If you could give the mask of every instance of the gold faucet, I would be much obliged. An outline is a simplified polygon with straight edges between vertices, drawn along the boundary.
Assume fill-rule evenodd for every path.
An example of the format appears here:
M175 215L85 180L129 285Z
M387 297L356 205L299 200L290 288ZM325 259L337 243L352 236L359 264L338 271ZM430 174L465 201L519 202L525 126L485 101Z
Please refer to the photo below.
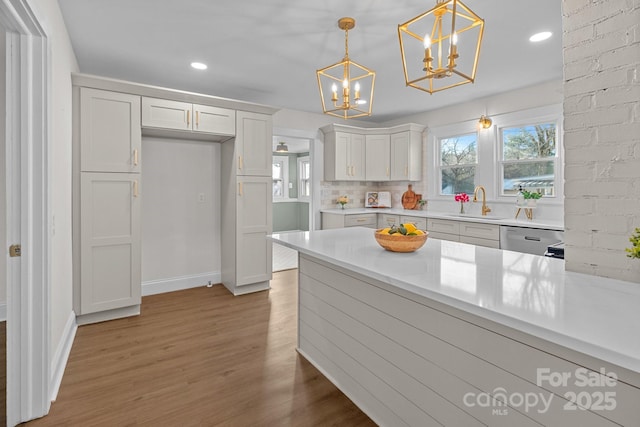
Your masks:
M482 186L476 186L474 190L474 195L473 202L477 202L477 196L478 190L482 190L482 206L481 211L483 216L486 216L488 212L491 212L491 210L486 204L486 191L484 187Z

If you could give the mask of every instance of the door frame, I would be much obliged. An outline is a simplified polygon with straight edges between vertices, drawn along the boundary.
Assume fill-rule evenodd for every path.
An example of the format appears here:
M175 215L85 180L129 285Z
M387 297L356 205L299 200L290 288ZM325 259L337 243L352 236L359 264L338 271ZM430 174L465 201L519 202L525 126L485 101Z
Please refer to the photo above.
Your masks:
M50 258L50 214L49 107L50 70L47 35L27 0L0 0L0 19L7 32L7 100L6 146L7 210L7 244L19 243L22 247L21 258L7 258L7 424L12 425L45 415L50 407L49 285L51 273Z

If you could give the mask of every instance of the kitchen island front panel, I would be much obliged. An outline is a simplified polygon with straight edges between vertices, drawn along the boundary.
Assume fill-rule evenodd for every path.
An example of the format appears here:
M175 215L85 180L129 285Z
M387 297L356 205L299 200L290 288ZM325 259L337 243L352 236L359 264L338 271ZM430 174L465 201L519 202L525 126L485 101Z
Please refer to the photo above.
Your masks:
M421 410L426 413L423 425L472 425L477 421L489 425L527 425L530 420L546 425L630 425L640 417L638 379L638 343L633 325L638 325L640 293L629 283L563 272L562 262L547 258L430 239L424 247L414 253L398 254L385 251L376 244L371 230L360 228L274 235L273 240L300 251L300 331L309 333L300 336L299 350L378 423L389 426L375 412L387 408L409 425L417 425ZM501 389L527 396L544 395L553 400L544 410L533 413L515 404L505 406L502 415L460 400L465 397L483 395L502 398ZM410 401L399 400L397 407L389 403L387 386L373 387L383 394L360 403L360 392L352 392L345 382L358 383L372 394L371 384L381 380ZM607 382L606 375L616 375L618 380L598 388L580 388L574 383L579 372ZM600 393L613 394L616 407L603 410L585 401L586 397L598 397ZM566 384L549 383L549 375L574 375ZM570 411L571 393L581 398L579 410ZM438 395L459 408L449 411ZM359 342L346 345L344 333ZM400 409L408 404L420 409L406 412ZM461 424L452 421L456 416L470 418ZM363 365L358 370L349 365L354 359ZM340 361L351 360L345 366L332 358L339 354ZM321 360L332 360L330 370ZM381 399L381 405L372 404L372 399Z

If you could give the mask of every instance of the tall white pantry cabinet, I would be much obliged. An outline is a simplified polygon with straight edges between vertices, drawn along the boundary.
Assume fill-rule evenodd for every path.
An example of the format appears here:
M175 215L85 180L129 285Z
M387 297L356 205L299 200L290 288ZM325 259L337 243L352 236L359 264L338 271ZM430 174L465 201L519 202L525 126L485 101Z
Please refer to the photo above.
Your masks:
M74 307L79 325L139 314L141 301L141 203L145 203L142 182L144 154L141 150L142 134L202 140L222 144L221 170L221 275L223 284L235 295L267 289L272 275L271 243L266 236L271 233L272 192L271 187L272 114L277 110L271 107L81 74L73 74L73 217ZM193 127L184 129L154 119L166 111L180 111L184 106L185 116ZM157 113L148 109L159 104L164 110Z

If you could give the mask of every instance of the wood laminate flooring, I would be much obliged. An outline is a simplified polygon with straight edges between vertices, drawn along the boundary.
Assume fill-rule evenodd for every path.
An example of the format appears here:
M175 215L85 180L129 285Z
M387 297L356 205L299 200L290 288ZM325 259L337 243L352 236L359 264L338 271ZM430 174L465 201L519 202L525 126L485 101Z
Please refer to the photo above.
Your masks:
M220 285L144 297L140 316L79 327L57 399L52 405L49 416L24 424L30 426L285 426L375 426L373 422L295 350L297 331L297 269L273 274L272 290L235 297Z

